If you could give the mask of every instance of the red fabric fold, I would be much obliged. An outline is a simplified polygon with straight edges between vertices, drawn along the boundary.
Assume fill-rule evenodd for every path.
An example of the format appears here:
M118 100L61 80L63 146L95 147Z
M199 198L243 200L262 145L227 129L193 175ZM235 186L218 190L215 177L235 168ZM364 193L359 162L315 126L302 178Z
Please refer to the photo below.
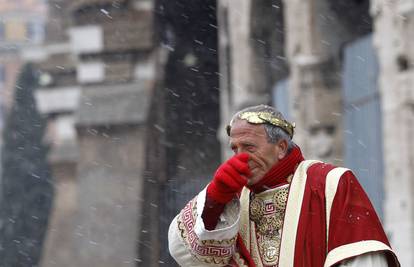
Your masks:
M328 252L338 247L348 244L361 241L372 240L380 241L390 247L389 242L374 208L365 192L355 176L351 171L347 171L343 175L338 184L339 189L336 193L331 212L328 247ZM396 256L387 250L386 254L388 259L388 266L393 267L399 266Z
M326 176L335 166L329 164L317 163L308 168L307 174L307 180L305 190L303 196L301 211L297 231L295 246L295 252L294 267L319 267L324 265L327 250L326 243L326 232L325 191L325 182Z
M366 194L352 172L348 171L344 173L339 181L338 188L333 203L330 218L326 218L326 207L325 190L326 176L335 166L323 163L316 163L307 170L307 177L296 235L294 259L294 267L316 267L323 266L328 252L343 245L365 240L377 240L389 246L389 243L376 213ZM293 173L303 158L299 148L295 147L289 155L273 167L263 178L260 182L249 188L255 192L259 192L286 183L286 178ZM225 205L212 201L207 194L205 208L202 215L207 230L215 229L219 217L224 209ZM254 262L240 235L237 236L237 250L249 267L255 267ZM386 251L388 265L394 267L400 266L396 257L392 252ZM329 219L330 229L328 243L326 236L326 223Z
M247 263L249 267L256 267L256 266L250 254L250 253L246 247L240 234L238 234L237 239L237 246L239 250L239 252L242 257Z
M307 178L298 225L295 246L294 267L316 267L323 266L328 252L340 246L360 241L369 240L377 240L389 246L389 243L376 213L368 197L352 172L348 171L343 174L339 181L338 186L331 210L330 218L326 218L326 199L325 194L326 180L326 176L335 166L323 163L316 163L309 168L307 172ZM392 252L386 252L389 260L388 266L393 267L399 266L398 261ZM326 241L326 221L330 220L330 227L328 244Z

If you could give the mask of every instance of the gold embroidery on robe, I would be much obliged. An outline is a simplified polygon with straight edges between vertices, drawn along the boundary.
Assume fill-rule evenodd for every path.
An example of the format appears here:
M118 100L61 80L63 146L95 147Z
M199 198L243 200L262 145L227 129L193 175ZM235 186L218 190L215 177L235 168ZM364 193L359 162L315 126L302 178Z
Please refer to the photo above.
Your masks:
M197 205L196 198L194 198L182 210L177 218L177 225L184 243L194 257L199 261L210 264L217 265L224 265L229 263L234 253L234 245L236 240L236 236L230 239L220 240L200 240L194 231L194 228L197 216Z
M265 266L278 266L281 238L283 221L289 189L289 185L286 185L273 189L257 194L250 193L249 203L244 203L242 198L242 215L247 216L243 212L243 207L248 207L249 225L248 229L249 233L243 233L240 231L244 241L249 244L250 255L255 263L258 267Z

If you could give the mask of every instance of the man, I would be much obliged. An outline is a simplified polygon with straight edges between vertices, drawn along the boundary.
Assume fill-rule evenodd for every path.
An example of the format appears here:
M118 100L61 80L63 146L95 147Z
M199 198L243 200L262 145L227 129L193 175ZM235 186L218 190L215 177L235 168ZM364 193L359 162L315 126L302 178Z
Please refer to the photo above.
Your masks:
M184 207L171 224L169 232L169 243L170 253L181 266L251 266L308 267L353 266L376 267L399 266L398 260L392 250L378 218L367 196L351 171L317 161L304 159L298 146L293 143L294 125L285 120L281 114L272 107L261 105L245 109L235 114L227 130L234 155L219 167L209 185Z

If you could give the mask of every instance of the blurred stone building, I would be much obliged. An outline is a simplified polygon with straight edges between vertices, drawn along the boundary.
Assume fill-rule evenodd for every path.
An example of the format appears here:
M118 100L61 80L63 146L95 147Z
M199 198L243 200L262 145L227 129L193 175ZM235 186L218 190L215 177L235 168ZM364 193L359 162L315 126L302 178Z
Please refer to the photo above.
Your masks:
M411 180L414 171L413 126L414 91L411 87L413 56L409 46L413 40L414 5L409 1L392 2L376 1L337 1L317 0L308 2L272 0L218 1L118 0L49 1L50 17L47 26L47 43L37 50L32 49L26 53L27 58L36 61L41 74L42 87L37 93L38 109L48 117L48 131L45 139L51 146L49 160L53 170L56 194L41 266L174 266L168 253L166 236L169 222L184 204L209 181L220 161L230 155L224 129L234 111L249 105L263 103L272 104L298 125L294 141L302 147L306 158L317 158L353 169L373 201L403 266L413 266L413 186Z
M47 6L44 1L36 0L12 1L1 0L0 3L0 135L2 134L5 120L12 103L15 89L15 85L20 69L24 63L24 59L21 56L22 50L41 44L44 38L44 29L46 21L46 12ZM2 147L3 141L0 137L0 147Z
M20 55L22 50L29 47L41 44L44 38L44 29L46 21L46 12L47 6L44 1L36 0L12 1L1 0L0 3L0 102L2 113L7 112L10 108L13 96L16 78L23 61Z
M46 43L38 48L25 51L25 59L36 62L40 75L41 86L36 93L38 109L49 119L45 140L50 146L49 162L53 171L55 191L54 205L40 266L157 266L162 263L173 264L166 249L166 235L169 222L179 208L205 184L219 159L219 146L216 137L218 122L218 75L215 3L211 1L197 1L190 5L179 1L98 1L94 0L70 1L49 0L49 16L46 33ZM183 13L175 13L178 7Z
M39 45L44 41L44 31L46 20L46 12L47 6L44 1L37 0L7 1L3 0L0 3L0 159L4 159L7 157L3 154L4 140L4 129L8 116L11 112L16 89L16 84L25 60L22 57L22 51L31 47ZM4 168L0 163L0 196L1 200L5 188L10 185L20 183L14 176L12 182L6 181L3 177ZM21 204L18 194L16 198L10 199L10 203ZM3 216L0 220L0 228L3 229L6 224ZM3 262L7 262L5 254L2 252ZM6 238L2 231L2 238ZM2 202L5 206L9 203ZM4 214L8 213L3 208ZM11 237L14 234L10 234L7 238ZM35 255L37 250L32 250ZM8 242L3 239L2 242ZM16 226L16 228L22 229Z
M137 242L139 235L141 194L145 144L145 130L143 126L148 109L150 91L154 85L155 62L153 55L152 2L148 1L66 1L49 1L50 18L47 24L47 43L37 51L27 51L27 58L37 61L41 76L42 87L37 92L38 109L48 117L48 129L45 141L51 145L49 159L55 180L56 195L41 265L46 266L113 266L121 264L133 266L137 263Z

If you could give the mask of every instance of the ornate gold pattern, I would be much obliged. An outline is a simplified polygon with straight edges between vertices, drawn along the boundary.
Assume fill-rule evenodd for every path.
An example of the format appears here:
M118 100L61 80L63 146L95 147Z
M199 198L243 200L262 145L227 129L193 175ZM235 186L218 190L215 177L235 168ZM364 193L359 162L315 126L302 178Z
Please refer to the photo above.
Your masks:
M257 235L257 246L259 251L261 262L266 266L275 266L278 264L283 220L289 189L289 185L281 186L281 187L263 192L256 195L252 194L250 204L250 218L254 223L255 234ZM252 255L257 264L258 259Z
M269 240L265 240L261 245L261 250L263 254L263 258L266 263L277 263L278 261L279 256L280 238L279 240L275 240L271 239Z
M238 252L235 252L233 256L233 260L237 263L238 267L249 267L246 263L244 259L242 258Z
M262 264L261 256L258 243L256 238L252 238L251 246L250 248L250 252L251 256L257 267L263 267L263 262ZM250 221L251 226L250 224L251 234L255 237L256 237L256 227L254 222L252 221Z
M288 187L286 187L281 189L280 188L279 192L274 195L274 203L276 207L276 209L285 211L287 199L288 198L288 194L289 190Z
M246 247L249 248L251 244L250 231L251 231L250 224L249 214L250 190L246 187L244 187L241 194L240 199L240 227L239 232L244 242Z
M218 240L200 240L201 244L208 246L208 245L221 246L225 245L223 246L233 245L235 242L237 238L237 236L234 237L230 239Z
M257 226L257 231L262 235L270 236L272 235L276 235L278 234L278 230L282 228L282 218L276 214L276 216L268 216L264 217L258 222L256 222Z
M261 219L264 214L264 206L265 206L263 202L264 201L259 198L255 198L251 201L250 206L250 219L254 221L257 221Z
M220 266L228 264L232 257L234 252L234 246L237 236L230 239L220 240L200 240L194 231L194 227L197 217L197 198L193 198L182 210L177 218L177 225L182 239L185 245L195 259L201 262Z

